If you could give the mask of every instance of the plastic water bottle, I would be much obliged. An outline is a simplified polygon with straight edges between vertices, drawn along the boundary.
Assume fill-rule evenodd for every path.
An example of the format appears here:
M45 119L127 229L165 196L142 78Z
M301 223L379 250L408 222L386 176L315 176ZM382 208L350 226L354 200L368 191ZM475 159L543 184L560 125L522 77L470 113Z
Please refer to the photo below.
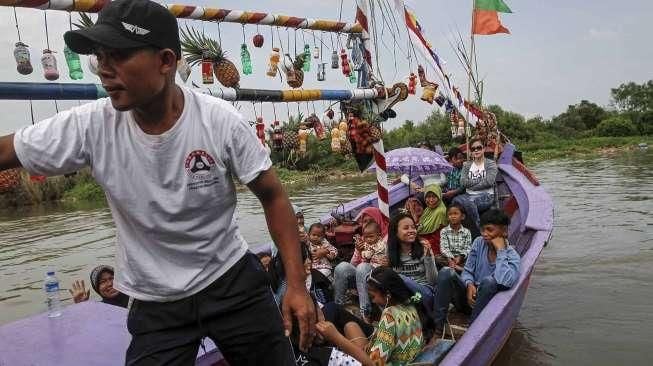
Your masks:
M70 78L74 80L78 80L83 78L83 71L81 67L81 63L79 55L71 50L65 45L64 53L67 65L69 70L69 74Z
M61 315L60 303L59 294L59 282L55 275L55 271L48 271L44 281L44 288L46 295L47 304L48 312L48 317L52 318L57 317Z

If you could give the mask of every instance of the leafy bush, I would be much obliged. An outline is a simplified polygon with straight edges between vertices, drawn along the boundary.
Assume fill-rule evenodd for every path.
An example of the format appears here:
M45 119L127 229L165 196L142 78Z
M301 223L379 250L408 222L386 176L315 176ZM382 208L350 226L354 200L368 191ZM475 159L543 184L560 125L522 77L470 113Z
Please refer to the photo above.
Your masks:
M616 116L604 120L600 123L598 125L596 129L598 136L628 136L637 135L638 133L636 126L628 119L622 116Z

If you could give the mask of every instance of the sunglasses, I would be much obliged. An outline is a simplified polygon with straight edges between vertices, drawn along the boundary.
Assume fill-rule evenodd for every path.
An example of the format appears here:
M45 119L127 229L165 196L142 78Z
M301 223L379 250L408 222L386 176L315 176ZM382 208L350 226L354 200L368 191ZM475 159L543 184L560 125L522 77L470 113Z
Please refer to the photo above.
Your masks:
M478 146L472 146L470 150L474 152L483 150L483 146L476 145Z

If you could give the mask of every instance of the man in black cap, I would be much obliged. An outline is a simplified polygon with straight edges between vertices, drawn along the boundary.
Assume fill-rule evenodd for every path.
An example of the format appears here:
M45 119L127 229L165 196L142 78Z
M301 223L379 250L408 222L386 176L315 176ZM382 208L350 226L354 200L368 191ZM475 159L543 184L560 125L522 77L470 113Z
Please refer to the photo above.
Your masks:
M0 137L0 170L22 166L32 173L44 175L64 174L88 166L96 180L104 189L117 229L115 288L133 299L127 323L132 339L126 355L127 365L193 365L201 339L206 336L213 339L231 365L290 365L295 363L287 336L292 326L292 316L299 319L302 349L307 349L314 336L314 307L304 285L295 219L288 199L273 169L268 154L258 140L253 130L231 104L175 84L176 65L181 56L176 18L164 7L147 0L116 0L108 3L100 13L96 24L90 28L67 32L64 37L69 49L82 54L95 54L98 59L98 74L109 97L58 114L33 126L24 127L13 135ZM263 268L242 237L235 218L236 194L232 176L248 186L259 199L265 212L270 232L281 253L289 284L283 306L283 319L275 303Z

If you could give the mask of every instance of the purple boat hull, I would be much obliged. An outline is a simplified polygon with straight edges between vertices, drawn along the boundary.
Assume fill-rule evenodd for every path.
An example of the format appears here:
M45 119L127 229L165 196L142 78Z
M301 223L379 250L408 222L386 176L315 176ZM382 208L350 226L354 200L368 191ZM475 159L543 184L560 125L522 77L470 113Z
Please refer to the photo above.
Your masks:
M512 165L513 146L507 145L498 164L501 172L499 191L513 195L519 206L513 214L510 229L510 242L522 256L521 267L522 272L518 283L511 289L497 294L445 357L439 365L486 365L491 363L501 349L511 332L525 297L533 268L552 231L553 225L553 202L544 189L531 183L523 174ZM17 321L0 327L0 366L39 365L65 365L74 366L89 365L108 366L124 364L125 351L131 339L126 327L127 309L94 302L87 302L64 308L64 316L51 319L44 314ZM196 364L203 366L226 366L218 349L208 340L206 353L200 349ZM377 205L377 195L373 193L345 204L343 210L353 216L365 207ZM390 187L390 206L398 205L409 196L408 188L403 183ZM330 221L331 215L322 217L323 222Z

